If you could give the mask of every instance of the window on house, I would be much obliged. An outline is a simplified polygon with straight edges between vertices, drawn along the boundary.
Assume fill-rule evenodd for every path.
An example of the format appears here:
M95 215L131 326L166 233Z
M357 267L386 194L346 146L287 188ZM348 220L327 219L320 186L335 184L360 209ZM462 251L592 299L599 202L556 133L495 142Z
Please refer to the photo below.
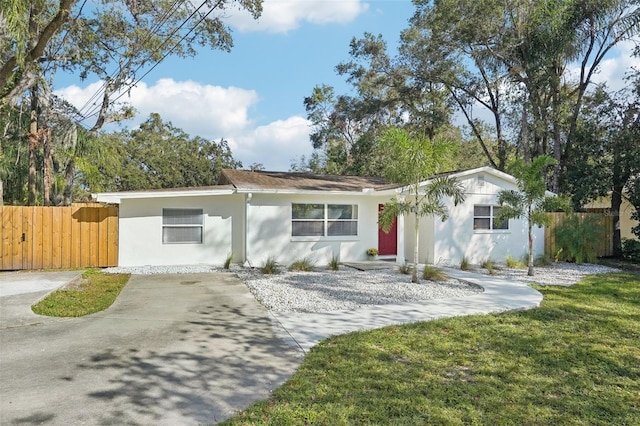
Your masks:
M163 209L162 244L178 244L182 243L201 244L203 241L203 209Z
M483 205L474 205L474 219L473 226L474 230L508 230L508 220L503 222L498 222L496 219L501 209L499 206Z
M292 236L353 236L357 235L358 210L357 205L329 204L294 204L292 206Z

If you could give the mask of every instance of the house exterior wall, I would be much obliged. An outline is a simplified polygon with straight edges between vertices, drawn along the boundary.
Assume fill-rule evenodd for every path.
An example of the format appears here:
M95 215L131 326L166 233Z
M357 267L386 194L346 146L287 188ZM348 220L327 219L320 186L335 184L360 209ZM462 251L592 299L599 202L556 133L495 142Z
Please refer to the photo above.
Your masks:
M465 189L466 198L464 203L454 206L451 199L446 200L446 204L449 210L450 217L444 223L437 219L433 221L434 229L433 264L459 265L464 256L473 264L480 264L483 260L504 261L507 255L519 259L528 252L528 233L526 220L520 219L510 219L508 230L474 230L473 226L474 210L474 205L498 205L498 191L505 189L517 189L514 184L490 174L482 173L484 181L478 179L478 174L468 176L460 179ZM544 254L544 228L534 227L534 255Z
M270 256L282 265L288 265L295 261L306 257L317 265L326 265L334 255L341 261L366 260L366 250L378 245L378 227L377 222L378 204L388 201L388 197L346 194L328 194L310 195L288 194L265 194L253 193L246 205L247 211L247 262L253 266L260 266ZM358 206L358 235L345 237L292 237L292 203L347 204L354 204Z
M119 266L207 264L222 265L229 254L233 251L234 259L241 259L243 254L243 224L241 220L243 213L243 195L217 195L212 196L141 199L130 199L122 200L119 211L120 216L119 229ZM162 244L162 208L194 208L203 209L204 220L203 239L202 244Z
M638 225L638 221L631 219L631 214L636 211L632 204L627 199L623 198L619 213L620 221L620 228L621 238L626 239L637 239L631 231L632 228ZM610 195L605 197L601 197L585 205L584 207L586 211L594 209L600 211L609 211L611 207L611 199Z
M434 263L434 217L428 216L419 218L418 259L419 263ZM405 235L404 239L405 249L405 260L411 263L414 259L415 237L415 219L414 215L408 215L405 219Z

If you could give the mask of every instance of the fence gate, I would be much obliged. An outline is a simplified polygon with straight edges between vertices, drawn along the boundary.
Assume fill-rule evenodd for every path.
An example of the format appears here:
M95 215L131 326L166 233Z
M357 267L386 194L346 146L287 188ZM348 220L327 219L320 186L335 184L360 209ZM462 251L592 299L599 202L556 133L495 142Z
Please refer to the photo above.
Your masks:
M118 238L118 207L108 207L95 204L75 204L68 207L40 207L0 206L0 237L1 245L0 270L60 269L73 268L117 266Z

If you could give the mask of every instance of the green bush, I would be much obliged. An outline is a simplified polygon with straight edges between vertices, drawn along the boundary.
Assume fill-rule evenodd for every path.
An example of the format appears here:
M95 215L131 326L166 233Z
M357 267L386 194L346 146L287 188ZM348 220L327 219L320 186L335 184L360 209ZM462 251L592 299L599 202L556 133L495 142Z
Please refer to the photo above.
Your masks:
M632 239L622 239L622 254L625 259L635 263L640 263L640 241Z
M266 260L265 262L260 269L263 275L264 274L277 274L278 272L278 264L276 260L272 257L270 255Z
M314 266L312 262L307 258L303 258L295 261L290 265L289 270L291 271L295 271L308 272L313 271Z
M426 265L423 271L422 278L431 281L443 281L447 279L447 275L443 272L435 267Z
M588 216L584 218L574 214L569 216L554 230L556 241L556 247L559 251L559 260L574 261L579 264L585 262L594 263L597 259L597 253L596 249L598 241L604 237L605 230L596 217Z

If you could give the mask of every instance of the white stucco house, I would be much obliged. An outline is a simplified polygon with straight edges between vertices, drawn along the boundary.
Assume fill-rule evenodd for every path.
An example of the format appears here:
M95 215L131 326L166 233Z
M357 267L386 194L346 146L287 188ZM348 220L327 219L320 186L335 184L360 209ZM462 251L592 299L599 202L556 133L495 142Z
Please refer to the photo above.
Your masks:
M399 217L388 234L379 230L377 220L380 207L394 197L405 197L406 189L377 178L321 175L297 173L233 170L224 170L218 185L210 187L103 193L93 194L99 202L119 204L119 266L159 265L222 264L231 253L235 262L258 266L271 256L284 265L305 257L322 266L335 256L341 261L365 260L367 248L377 247L381 257L403 262L412 255L414 247L414 223L412 217ZM527 229L524 220L512 220L501 224L492 220L498 211L497 194L502 189L516 189L515 178L488 166L452 174L464 187L466 198L464 203L454 206L452 200L446 200L451 216L443 222L436 218L422 218L420 224L420 262L457 265L464 256L472 263L479 263L486 259L503 260L508 255L519 258L527 252ZM544 249L544 230L538 227L535 231L535 254L542 254Z

